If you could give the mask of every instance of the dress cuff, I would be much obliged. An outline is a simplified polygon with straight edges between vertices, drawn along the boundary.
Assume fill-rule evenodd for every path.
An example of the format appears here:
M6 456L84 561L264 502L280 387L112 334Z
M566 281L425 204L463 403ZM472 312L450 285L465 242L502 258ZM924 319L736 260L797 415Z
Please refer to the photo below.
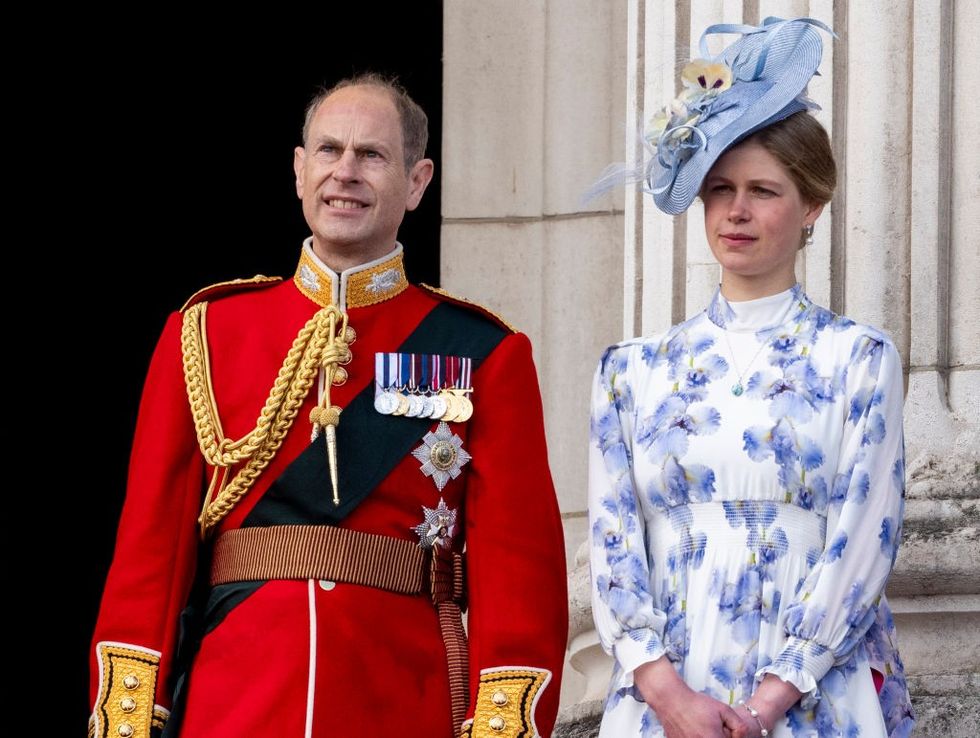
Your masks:
M830 650L814 641L790 637L785 646L773 662L757 671L756 676L757 681L762 679L766 674L772 674L796 687L803 695L799 704L804 710L814 706L819 699L817 691L818 682L834 664L834 656Z
M665 655L666 651L658 635L654 630L647 628L641 628L625 632L613 645L613 655L623 671L621 686L626 687L633 687L633 673L635 669L642 665L656 660Z

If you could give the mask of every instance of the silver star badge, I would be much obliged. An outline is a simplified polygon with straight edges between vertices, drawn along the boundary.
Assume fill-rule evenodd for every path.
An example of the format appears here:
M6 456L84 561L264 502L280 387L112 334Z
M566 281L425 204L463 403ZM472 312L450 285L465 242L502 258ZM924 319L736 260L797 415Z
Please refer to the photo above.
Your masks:
M460 475L462 467L472 458L462 447L462 439L456 434L452 432L446 422L440 422L435 432L427 432L423 439L423 444L412 452L412 455L422 463L421 470L425 476L431 476L438 490L442 491L449 479L454 479Z
M437 509L432 509L422 506L424 513L424 522L414 527L413 529L420 537L419 545L422 548L431 548L435 545L449 546L454 530L457 513L455 509L448 509L444 501L441 497Z

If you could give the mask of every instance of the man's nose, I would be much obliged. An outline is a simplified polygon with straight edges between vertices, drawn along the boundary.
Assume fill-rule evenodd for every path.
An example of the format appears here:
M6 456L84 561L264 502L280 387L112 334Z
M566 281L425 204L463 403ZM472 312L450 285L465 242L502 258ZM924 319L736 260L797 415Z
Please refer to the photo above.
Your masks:
M346 148L339 158L333 172L333 177L344 182L356 181L359 177L359 161L355 151L350 148Z

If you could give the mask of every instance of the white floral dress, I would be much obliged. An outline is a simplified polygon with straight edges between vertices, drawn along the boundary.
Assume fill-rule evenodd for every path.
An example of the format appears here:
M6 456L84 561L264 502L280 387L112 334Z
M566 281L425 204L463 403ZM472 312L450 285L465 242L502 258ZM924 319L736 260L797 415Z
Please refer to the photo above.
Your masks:
M594 617L602 645L616 659L600 736L663 736L661 724L633 687L633 669L666 654L689 686L732 705L749 698L765 674L772 673L795 685L805 696L775 727L774 736L908 736L913 720L890 612L882 593L897 552L903 512L904 464L902 433L903 380L900 357L887 335L813 305L798 285L784 293L748 302L728 303L718 291L707 310L664 334L611 347L599 363L592 398L589 498ZM885 677L877 693L871 668Z

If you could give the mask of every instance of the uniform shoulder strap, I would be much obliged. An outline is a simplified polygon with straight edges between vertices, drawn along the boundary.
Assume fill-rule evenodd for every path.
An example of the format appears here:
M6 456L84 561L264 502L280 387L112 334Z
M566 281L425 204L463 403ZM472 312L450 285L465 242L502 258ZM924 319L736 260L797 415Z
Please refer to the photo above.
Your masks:
M462 297L454 295L440 288L422 283L417 286L428 293L443 301L452 303L467 308L488 318L499 326L512 333L517 333L520 331L498 314L484 306Z
M250 278L241 278L212 284L195 292L184 304L180 309L181 313L194 305L204 301L208 301L234 293L263 288L281 282L283 278L277 276L269 277L262 275L256 275Z

